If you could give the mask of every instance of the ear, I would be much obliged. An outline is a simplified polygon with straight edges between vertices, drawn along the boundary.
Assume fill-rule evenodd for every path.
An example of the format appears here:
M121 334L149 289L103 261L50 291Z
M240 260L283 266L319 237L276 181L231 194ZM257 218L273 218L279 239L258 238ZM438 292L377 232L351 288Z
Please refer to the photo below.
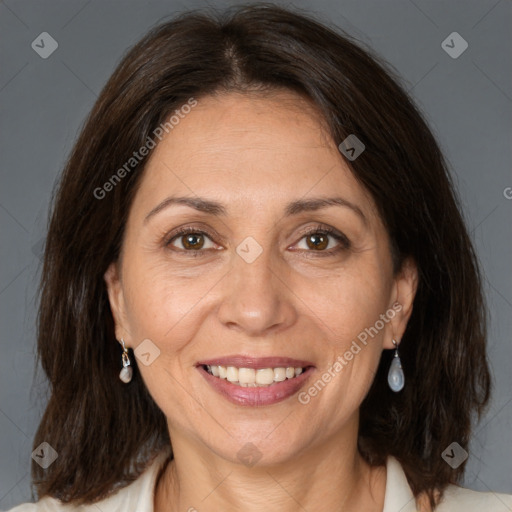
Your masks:
M402 267L395 279L393 294L389 312L394 310L395 314L391 319L389 324L390 328L387 331L382 348L389 349L395 348L392 342L393 338L399 344L405 330L413 309L413 304L417 289L418 281L418 272L416 262L411 258L407 258L403 263Z
M115 333L117 340L125 339L127 348L131 342L129 332L126 311L124 296L121 280L120 271L118 262L112 262L103 276L106 283L110 306L113 316L115 327Z

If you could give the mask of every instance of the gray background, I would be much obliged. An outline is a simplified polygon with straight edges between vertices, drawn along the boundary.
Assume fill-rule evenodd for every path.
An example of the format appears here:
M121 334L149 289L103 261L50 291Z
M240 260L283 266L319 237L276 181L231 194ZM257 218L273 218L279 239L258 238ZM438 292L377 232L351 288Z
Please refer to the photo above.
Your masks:
M49 202L55 180L62 167L88 111L123 53L163 16L192 7L233 5L233 2L121 1L32 1L8 0L0 2L0 48L1 156L0 222L2 237L0 260L0 510L30 499L29 476L31 442L45 403L45 382L41 377L34 381L36 291ZM510 0L450 1L403 0L399 1L323 0L315 2L277 3L309 9L367 43L396 68L426 116L452 168L465 209L465 215L485 273L485 285L490 311L489 354L496 385L493 401L472 442L465 486L478 490L491 490L512 493L512 345L510 339L512 323L511 234L512 190L511 159L512 92L511 25L512 4ZM49 32L60 46L48 59L42 59L30 46L41 32ZM441 48L441 42L455 30L470 44L467 50L455 60Z

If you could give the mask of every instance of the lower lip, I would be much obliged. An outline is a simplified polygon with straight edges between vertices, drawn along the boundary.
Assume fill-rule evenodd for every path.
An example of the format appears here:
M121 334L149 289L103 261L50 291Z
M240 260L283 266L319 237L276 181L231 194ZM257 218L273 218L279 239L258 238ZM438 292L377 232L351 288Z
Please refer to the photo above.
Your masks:
M236 405L251 406L259 406L270 405L284 400L292 396L301 388L312 372L313 367L309 367L298 376L272 385L267 387L242 387L220 378L214 376L209 373L201 366L197 368L209 384L220 394Z

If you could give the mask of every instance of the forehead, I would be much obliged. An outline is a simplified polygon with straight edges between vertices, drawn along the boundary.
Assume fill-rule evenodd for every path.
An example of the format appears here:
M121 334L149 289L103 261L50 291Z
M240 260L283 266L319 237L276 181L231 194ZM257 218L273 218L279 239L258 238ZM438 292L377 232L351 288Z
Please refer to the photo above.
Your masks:
M190 112L181 116L178 123L159 142L146 165L142 182L137 193L136 202L148 204L163 200L168 195L176 193L211 197L230 205L235 209L246 209L253 205L269 207L270 203L310 196L343 194L348 200L359 203L373 214L374 209L370 196L356 180L329 133L325 122L316 108L309 101L288 90L271 93L248 94L232 93L201 98Z

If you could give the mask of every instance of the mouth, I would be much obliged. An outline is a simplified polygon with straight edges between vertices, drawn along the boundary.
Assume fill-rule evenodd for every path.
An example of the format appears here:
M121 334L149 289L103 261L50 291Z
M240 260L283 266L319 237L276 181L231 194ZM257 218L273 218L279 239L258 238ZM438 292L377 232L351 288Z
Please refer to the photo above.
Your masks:
M305 368L301 367L286 367L264 368L257 369L249 368L239 368L231 366L213 365L203 365L203 369L211 375L220 379L225 379L231 383L243 387L268 387L284 381L288 379L292 379L297 377L304 372Z
M240 405L255 406L268 405L285 400L297 392L304 384L314 370L314 366L310 362L287 358L261 358L257 359L240 356L236 356L207 361L199 362L196 367L213 389L233 403Z

